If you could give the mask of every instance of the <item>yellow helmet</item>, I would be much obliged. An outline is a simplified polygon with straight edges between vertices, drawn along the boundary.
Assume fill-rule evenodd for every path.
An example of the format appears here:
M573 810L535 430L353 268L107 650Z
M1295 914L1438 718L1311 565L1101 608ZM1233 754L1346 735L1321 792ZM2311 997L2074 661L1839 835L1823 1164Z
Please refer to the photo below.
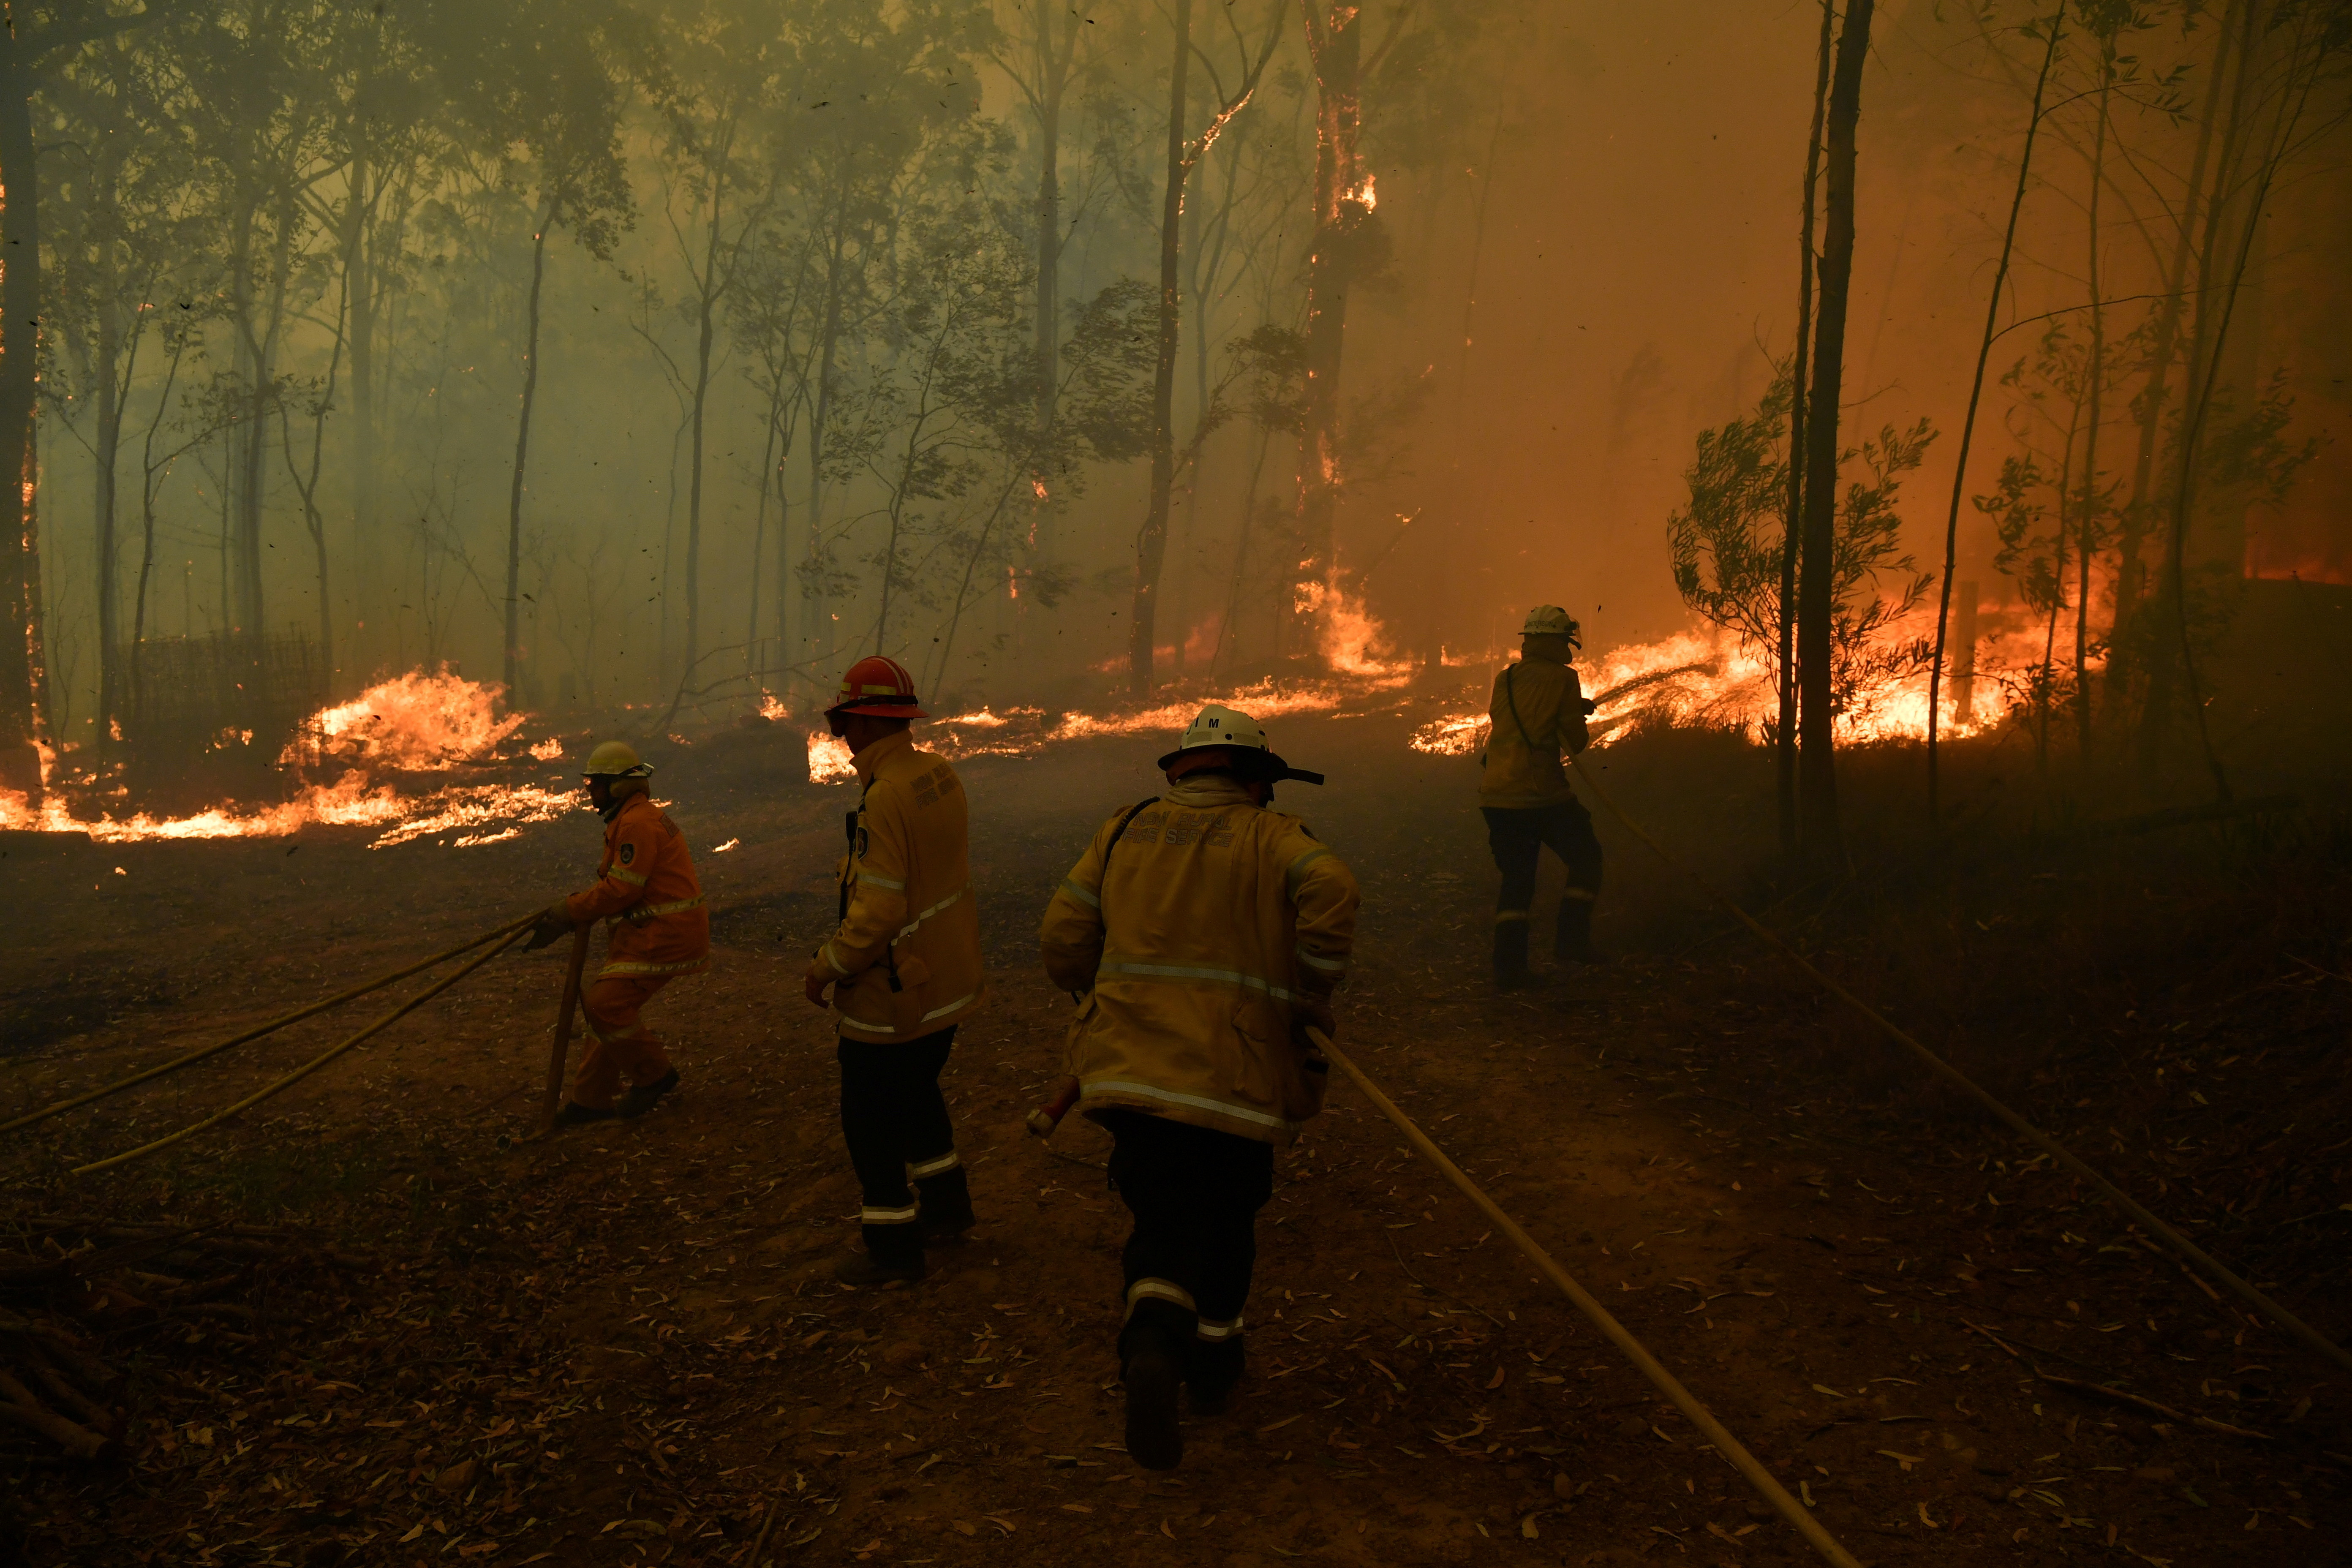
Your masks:
M633 747L623 741L608 741L596 745L583 766L583 777L648 777L654 769L642 762Z

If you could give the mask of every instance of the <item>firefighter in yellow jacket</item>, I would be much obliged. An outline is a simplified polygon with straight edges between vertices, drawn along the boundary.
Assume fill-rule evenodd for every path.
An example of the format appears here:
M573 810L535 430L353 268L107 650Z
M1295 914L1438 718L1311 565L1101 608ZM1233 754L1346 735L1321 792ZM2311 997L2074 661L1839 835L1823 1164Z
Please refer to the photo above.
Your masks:
M1489 703L1490 737L1482 759L1480 805L1500 879L1492 956L1497 985L1508 989L1528 983L1530 921L1540 851L1547 845L1564 861L1568 875L1555 929L1555 957L1563 963L1597 961L1591 935L1594 905L1601 885L1602 857L1590 815L1570 788L1562 762L1590 745L1587 718L1592 709L1570 661L1581 644L1579 625L1559 606L1539 605L1530 612L1523 627L1522 658L1497 673Z
M840 925L813 957L803 985L809 1001L824 1006L828 990L838 1019L842 1125L860 1188L863 1249L836 1259L835 1278L859 1288L918 1280L925 1275L924 1246L959 1241L974 1218L939 1080L958 1025L979 1005L984 992L977 907L969 887L967 802L956 773L944 759L914 748L909 721L922 716L908 671L891 658L876 655L853 665L827 717L833 733L847 741L861 789L859 807L847 819L848 845L839 870Z
M1172 1468L1181 1458L1176 1387L1186 1384L1194 1414L1217 1414L1244 1369L1243 1313L1255 1264L1255 1215L1271 1195L1273 1148L1289 1144L1324 1101L1328 1068L1307 1043L1306 1026L1331 1028L1330 1000L1349 956L1360 889L1347 867L1297 818L1267 808L1276 782L1322 778L1287 767L1253 718L1230 708L1207 707L1160 763L1171 788L1105 823L1050 903L1039 932L1045 965L1055 984L1083 995L1069 1040L1067 1071L1079 1081L1079 1105L1116 1140L1108 1173L1135 1220L1124 1254L1126 1318L1118 1345L1127 1393L1127 1450L1146 1468Z
M639 1015L647 1001L674 979L709 968L710 920L683 836L647 794L651 770L625 742L607 742L594 748L583 771L589 801L607 823L596 884L551 905L534 928L531 947L539 947L598 919L611 921L605 961L583 987L581 1001L588 1040L569 1101L557 1113L558 1127L643 1115L678 1084L678 1075L657 1037L645 1029ZM614 1103L624 1074L631 1086Z

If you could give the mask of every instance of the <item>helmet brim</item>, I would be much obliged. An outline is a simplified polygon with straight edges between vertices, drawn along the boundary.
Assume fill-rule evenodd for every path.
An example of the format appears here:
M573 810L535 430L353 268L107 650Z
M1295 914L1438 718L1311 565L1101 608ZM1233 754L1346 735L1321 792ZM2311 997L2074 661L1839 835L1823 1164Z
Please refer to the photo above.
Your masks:
M1156 765L1164 772L1188 753L1212 750L1223 750L1232 754L1235 775L1248 782L1276 782L1295 781L1320 785L1325 783L1325 774L1292 768L1278 753L1225 742L1179 748L1160 757Z
M892 702L866 699L831 707L824 710L827 716L852 714L887 718L924 719L930 716L914 700Z

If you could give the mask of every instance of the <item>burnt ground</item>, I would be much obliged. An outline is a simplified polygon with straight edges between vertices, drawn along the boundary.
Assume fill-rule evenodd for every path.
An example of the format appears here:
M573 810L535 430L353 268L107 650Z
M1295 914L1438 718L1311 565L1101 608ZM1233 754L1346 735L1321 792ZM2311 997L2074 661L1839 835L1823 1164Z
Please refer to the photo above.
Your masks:
M831 914L830 866L848 792L805 785L793 736L740 731L674 756L661 776L719 909L717 969L656 1005L686 1083L654 1116L528 1144L561 951L508 958L242 1121L101 1177L65 1172L225 1105L373 1016L365 1002L0 1144L19 1251L60 1213L306 1226L362 1263L263 1277L250 1332L123 1321L96 1346L133 1373L131 1422L119 1461L69 1466L0 1432L13 1521L31 1563L742 1563L766 1520L762 1563L1796 1563L1811 1556L1730 1470L1347 1086L1279 1169L1251 1310L1253 1373L1226 1417L1188 1422L1184 1468L1156 1478L1123 1459L1113 1353L1122 1212L1098 1168L1108 1140L1075 1118L1045 1146L1019 1127L1055 1068L1067 1005L1034 967L1034 921L1094 822L1151 791L1153 739L1107 739L965 764L996 1001L961 1034L947 1079L982 1223L918 1289L853 1296L829 1280L857 1207L834 1121L830 1034L796 982ZM2352 1451L2346 1380L2292 1341L2220 1301L2069 1179L1939 1092L1603 823L1612 878L1600 928L1617 960L1501 997L1485 981L1491 880L1462 762L1414 757L1390 716L1287 722L1288 752L1335 783L1286 793L1364 879L1365 916L1340 1026L1356 1058L1867 1562L2341 1562ZM1718 736L1633 739L1605 758L1623 802L1862 990L2338 1340L2347 1336L2344 838L2292 822L2063 841L1985 826L1933 868L1857 829L1857 872L1789 889L1733 875L1769 837L1769 771ZM0 873L19 919L5 994L0 1112L14 1114L316 997L541 904L592 868L598 825L587 815L474 849L317 831L287 842L11 847ZM1909 764L1863 757L1849 773L1857 823ZM2037 1378L2034 1368L2161 1405L2170 1415Z

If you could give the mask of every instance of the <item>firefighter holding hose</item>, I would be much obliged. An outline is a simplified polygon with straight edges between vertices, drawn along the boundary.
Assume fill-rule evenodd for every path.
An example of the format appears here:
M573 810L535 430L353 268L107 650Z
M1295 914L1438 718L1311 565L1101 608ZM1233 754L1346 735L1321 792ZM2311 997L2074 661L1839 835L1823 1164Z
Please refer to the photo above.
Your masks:
M1039 934L1045 966L1055 985L1083 994L1066 1051L1079 1105L1116 1140L1108 1174L1135 1221L1123 1255L1126 1317L1119 1337L1129 1454L1148 1469L1171 1469L1181 1458L1176 1390L1184 1384L1194 1415L1218 1414L1244 1370L1243 1313L1255 1264L1255 1215L1271 1197L1274 1148L1289 1144L1323 1103L1328 1066L1307 1044L1307 1026L1331 1030L1330 1001L1349 956L1360 889L1349 868L1297 818L1268 808L1277 782L1323 778L1289 768L1249 715L1214 704L1201 711L1175 750L1159 759L1171 790L1105 822L1047 908Z
M583 771L589 801L606 821L604 852L593 886L552 903L534 925L530 948L541 947L598 919L611 921L604 963L582 989L581 1004L589 1040L568 1101L555 1115L558 1128L644 1115L678 1084L678 1075L657 1037L644 1027L640 1017L644 1005L672 980L709 967L709 919L684 837L647 794L651 768L624 742L606 742L594 748ZM625 1094L617 1094L624 1076L630 1083Z
M1500 878L1492 958L1496 984L1507 990L1528 984L1529 931L1540 851L1549 845L1566 865L1568 876L1555 930L1555 957L1563 963L1598 962L1591 940L1591 921L1601 877L1602 853L1588 810L1579 802L1566 777L1563 762L1590 745L1587 719L1594 705L1585 698L1571 661L1581 642L1579 626L1561 606L1538 605L1523 625L1522 657L1496 675L1490 700L1488 743L1481 758L1480 807Z
M838 869L840 926L810 960L803 993L814 1005L832 1005L837 1016L842 1126L860 1189L863 1248L835 1259L835 1279L857 1289L911 1283L925 1277L925 1246L959 1242L974 1218L940 1082L958 1025L978 1007L985 993L977 908L969 888L967 800L950 763L913 746L910 721L922 716L910 674L894 659L875 655L852 665L827 718L831 732L847 742L860 786L859 806L847 816L847 850Z

